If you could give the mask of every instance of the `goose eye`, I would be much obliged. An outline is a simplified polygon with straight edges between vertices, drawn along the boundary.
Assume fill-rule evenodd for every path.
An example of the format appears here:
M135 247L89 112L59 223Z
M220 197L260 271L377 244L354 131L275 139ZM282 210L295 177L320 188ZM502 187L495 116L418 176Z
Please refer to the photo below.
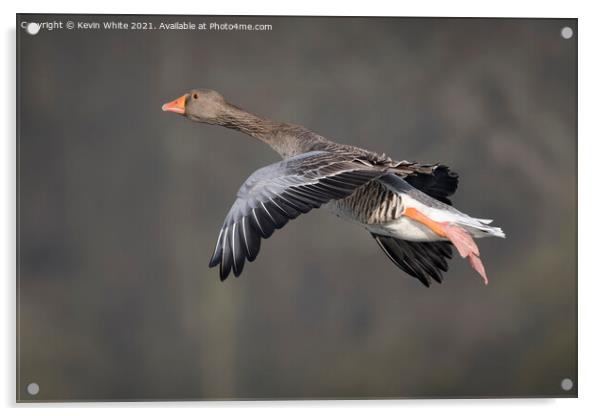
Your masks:
M193 94L193 99L198 99L198 94L196 93Z

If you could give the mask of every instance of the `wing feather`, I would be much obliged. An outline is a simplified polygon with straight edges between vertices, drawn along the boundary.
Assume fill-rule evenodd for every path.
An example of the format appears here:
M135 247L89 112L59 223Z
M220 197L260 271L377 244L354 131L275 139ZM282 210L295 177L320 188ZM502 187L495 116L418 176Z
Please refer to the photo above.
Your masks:
M416 278L426 286L429 287L433 279L439 283L443 281L442 272L448 270L447 260L452 258L451 244L447 241L427 242L415 242L403 240L377 234L372 234L378 244L392 262L401 269L410 275Z
M224 281L232 271L236 277L241 274L246 260L253 261L259 253L261 238L268 239L276 229L280 229L289 221L332 200L347 197L359 187L383 175L387 169L386 165L373 164L358 158L358 154L315 151L302 154L265 167L258 170L249 177L241 187L220 231L214 252L209 263L210 267L220 266L220 278Z

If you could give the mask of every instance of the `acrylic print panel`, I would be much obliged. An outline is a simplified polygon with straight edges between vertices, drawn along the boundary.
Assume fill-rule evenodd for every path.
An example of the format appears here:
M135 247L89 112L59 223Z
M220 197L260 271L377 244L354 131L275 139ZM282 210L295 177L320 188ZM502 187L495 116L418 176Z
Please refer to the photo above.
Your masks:
M505 19L49 15L17 15L18 93L18 296L17 400L24 401L507 397L577 397L576 150L577 21L573 19Z

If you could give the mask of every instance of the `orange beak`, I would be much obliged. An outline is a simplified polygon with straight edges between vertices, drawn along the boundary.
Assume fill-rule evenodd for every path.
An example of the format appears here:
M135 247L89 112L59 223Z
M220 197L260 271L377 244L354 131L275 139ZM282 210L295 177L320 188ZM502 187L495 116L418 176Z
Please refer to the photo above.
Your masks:
M172 112L183 115L185 114L185 105L186 99L188 96L188 94L186 94L182 96L173 101L167 103L162 106L162 111Z

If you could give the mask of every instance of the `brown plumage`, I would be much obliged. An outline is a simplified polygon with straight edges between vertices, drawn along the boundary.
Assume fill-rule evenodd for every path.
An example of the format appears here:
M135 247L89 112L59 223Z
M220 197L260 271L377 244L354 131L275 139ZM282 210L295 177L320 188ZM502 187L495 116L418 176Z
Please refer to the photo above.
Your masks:
M228 214L220 232L210 263L211 267L220 265L220 278L225 280L231 271L237 276L241 274L246 261L253 261L258 254L261 240L270 237L274 230L282 227L290 220L309 210L325 206L336 215L361 225L369 231L393 263L429 287L431 279L441 283L443 271L447 271L447 259L451 258L450 240L456 245L460 252L487 281L473 237L494 236L504 237L501 229L488 226L489 220L475 219L452 208L449 198L457 188L458 176L443 165L428 165L405 161L396 161L383 154L344 144L335 143L301 126L271 121L252 114L226 102L220 94L211 90L194 90L163 106L163 110L177 113L195 121L235 129L267 144L281 156L283 160L260 169L251 175L238 192L237 199Z

